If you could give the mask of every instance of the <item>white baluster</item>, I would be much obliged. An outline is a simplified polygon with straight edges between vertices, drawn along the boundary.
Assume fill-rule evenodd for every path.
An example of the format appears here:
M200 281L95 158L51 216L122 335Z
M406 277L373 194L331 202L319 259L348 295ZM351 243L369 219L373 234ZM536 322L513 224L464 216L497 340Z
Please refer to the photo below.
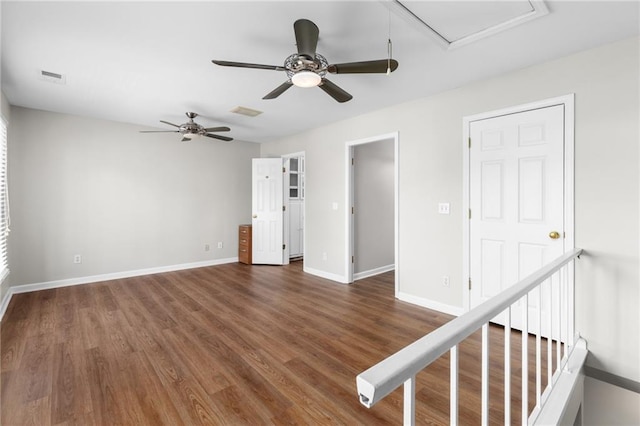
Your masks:
M562 337L563 333L562 332L562 292L561 288L562 284L562 277L558 272L558 282L556 286L557 288L558 301L557 305L558 309L558 335L556 347L556 369L559 369L561 365L561 357Z
M406 426L415 426L415 376L414 376L404 382L404 416L403 424Z
M488 426L489 402L489 322L482 325L482 356L481 360L482 364L481 369L482 386L481 391L481 422L482 426Z
M553 331L554 327L553 320L553 281L554 273L549 279L546 283L548 287L549 302L548 305L548 313L549 335L547 338L547 386L550 387L554 384L552 383L553 369Z
M458 422L458 385L459 387L458 378L458 345L454 345L450 351L450 426L457 426Z
M504 424L510 426L511 422L511 362L511 306L506 311L506 316L504 330Z
M525 294L521 300L523 301L522 318L523 327L522 328L522 364L521 368L522 372L521 380L522 380L521 386L522 390L521 395L521 415L522 425L525 426L528 424L528 294Z
M537 317L536 349L536 408L539 408L541 404L541 396L542 392L541 385L542 368L541 361L541 346L542 312L542 289L543 288L539 287L536 289L537 293L537 302L538 306Z

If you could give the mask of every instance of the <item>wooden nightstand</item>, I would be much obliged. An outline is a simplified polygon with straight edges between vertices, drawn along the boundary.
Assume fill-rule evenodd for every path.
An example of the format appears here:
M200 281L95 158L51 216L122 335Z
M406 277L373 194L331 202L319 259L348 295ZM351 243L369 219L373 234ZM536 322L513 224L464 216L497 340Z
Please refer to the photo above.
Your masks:
M252 225L239 225L239 248L238 257L240 263L248 264L252 264Z

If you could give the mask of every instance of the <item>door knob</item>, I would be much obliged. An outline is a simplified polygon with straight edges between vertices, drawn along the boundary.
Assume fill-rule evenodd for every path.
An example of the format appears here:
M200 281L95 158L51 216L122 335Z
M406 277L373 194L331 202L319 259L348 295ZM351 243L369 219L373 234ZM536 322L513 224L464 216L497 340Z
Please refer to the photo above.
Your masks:
M549 233L549 237L552 239L557 239L561 236L560 235L557 231L553 231Z
M253 218L254 218L254 219L258 217L257 214L255 214L251 217Z

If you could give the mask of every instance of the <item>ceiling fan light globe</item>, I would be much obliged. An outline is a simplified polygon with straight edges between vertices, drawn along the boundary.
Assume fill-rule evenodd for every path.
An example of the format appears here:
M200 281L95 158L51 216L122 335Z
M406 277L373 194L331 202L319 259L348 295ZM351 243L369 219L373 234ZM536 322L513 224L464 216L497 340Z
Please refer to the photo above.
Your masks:
M311 71L304 70L296 73L291 77L291 81L295 86L304 88L315 87L319 85L321 81L321 77L316 73Z

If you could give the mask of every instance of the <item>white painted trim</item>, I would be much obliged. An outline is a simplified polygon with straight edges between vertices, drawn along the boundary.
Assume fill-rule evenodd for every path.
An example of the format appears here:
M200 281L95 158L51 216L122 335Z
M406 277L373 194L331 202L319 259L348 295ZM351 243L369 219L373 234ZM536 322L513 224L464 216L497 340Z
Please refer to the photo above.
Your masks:
M173 265L143 269L126 271L82 277L13 286L8 289L0 307L0 320L2 319L13 294L17 294L51 289L114 280L161 273L219 265L238 262L238 257L229 258Z
M282 197L283 212L282 231L283 254L282 265L288 265L290 262L290 158L282 157L283 163L283 168Z
M387 265L382 267L376 268L366 271L359 272L353 274L353 279L354 281L370 277L391 271L395 269L395 264L390 264L392 265Z
M302 232L303 234L303 256L302 261L304 270L304 261L305 263L304 255L307 251L306 246L307 242L306 233L306 212L305 208L306 192L306 155L305 151L300 151L295 153L285 154L281 156L284 159L288 159L296 157L303 157L305 164L305 171L303 171L304 177L304 190L305 197L300 200L302 206L303 216ZM283 197L286 197L289 201L289 191L287 190ZM290 185L289 176L286 177L286 185ZM289 249L287 249L287 258L290 259L289 254ZM290 200L287 204L287 208L289 208ZM289 235L289 239L288 243L290 243L290 233ZM287 176L290 172L288 170ZM286 214L290 215L290 212Z
M460 316L464 313L464 309L460 307L446 304L439 302L415 296L407 293L399 292L397 297L401 300L410 303L429 309L450 315L456 316Z
M355 244L353 232L354 224L354 218L350 208L355 204L354 195L354 188L355 184L354 175L352 172L352 168L351 159L354 158L354 146L347 143L346 147L345 162L345 245L345 266L347 282L352 283L354 279L354 264L351 259L355 251Z
M394 178L395 182L394 193L394 255L395 275L394 277L395 297L399 298L399 289L400 277L399 272L400 268L399 237L400 239L399 226L399 194L400 190L399 169L399 132L397 131L392 133L384 134L362 139L346 142L345 149L345 240L345 270L347 282L350 283L355 280L351 259L354 249L352 216L349 209L353 202L353 180L351 164L351 159L353 155L353 150L355 146L391 139L394 141Z
M286 158L303 157L305 156L305 151L301 151L299 152L298 152L286 154L281 155L282 158Z
M345 276L340 275L327 272L303 266L303 272L326 279L339 283L344 284L351 284L347 280Z
M463 299L463 312L470 311L470 292L468 284L470 277L470 225L469 221L470 197L470 150L469 146L470 130L470 122L467 117L463 117L463 184L461 218L463 226L462 240L463 254L462 276L463 278L462 287Z
M468 144L470 124L475 121L559 105L564 105L564 182L564 223L566 236L564 249L566 253L575 248L574 229L574 179L575 135L574 131L575 121L575 94L570 94L533 102L463 117L463 198L462 202L463 208L463 279L468 281L470 274L470 256L468 211L470 207L469 200L470 175L469 170L470 164ZM467 285L463 290L463 306L465 311L470 311L470 295ZM573 270L572 267L569 271L569 282L573 283Z

